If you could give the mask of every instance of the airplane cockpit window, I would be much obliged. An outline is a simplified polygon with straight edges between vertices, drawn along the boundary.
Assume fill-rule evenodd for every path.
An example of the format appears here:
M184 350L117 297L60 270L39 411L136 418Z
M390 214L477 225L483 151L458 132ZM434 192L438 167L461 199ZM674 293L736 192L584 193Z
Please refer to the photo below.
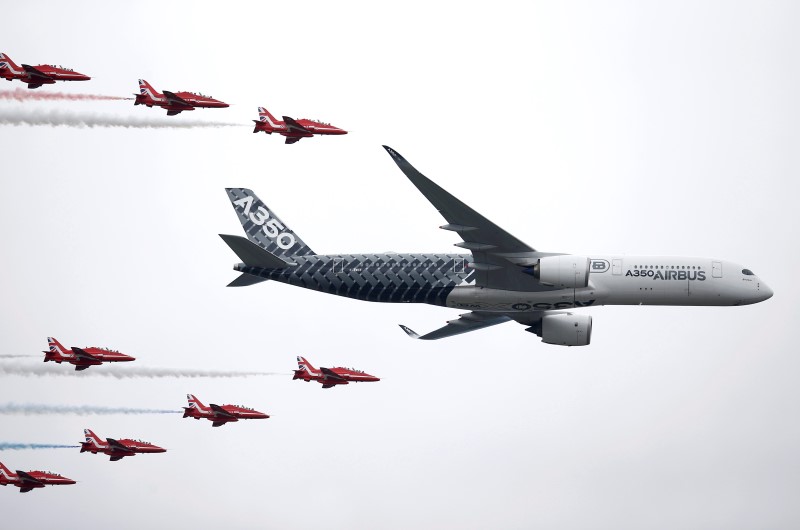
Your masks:
M742 272L742 274L749 276L753 276L754 274L753 272L748 269L743 269Z

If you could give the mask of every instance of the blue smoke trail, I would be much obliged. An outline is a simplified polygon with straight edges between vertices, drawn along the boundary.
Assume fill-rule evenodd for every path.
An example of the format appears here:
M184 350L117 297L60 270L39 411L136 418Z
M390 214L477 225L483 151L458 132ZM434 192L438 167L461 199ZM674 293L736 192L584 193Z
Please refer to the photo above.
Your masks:
M82 446L78 445L71 445L49 444L25 443L0 442L0 450L14 450L37 449L49 449L72 448L78 448Z
M175 410L120 407L114 407L83 405L53 405L22 403L13 403L0 404L0 415L32 415L55 414L69 414L88 415L92 414L101 415L124 414L163 414L180 413L181 411Z

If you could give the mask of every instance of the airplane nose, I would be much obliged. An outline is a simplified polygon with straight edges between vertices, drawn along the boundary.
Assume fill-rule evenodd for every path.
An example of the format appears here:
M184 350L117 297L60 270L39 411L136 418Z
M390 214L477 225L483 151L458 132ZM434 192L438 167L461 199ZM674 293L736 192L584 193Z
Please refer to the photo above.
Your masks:
M772 289L764 283L761 283L759 287L760 301L764 301L772 297L774 293Z

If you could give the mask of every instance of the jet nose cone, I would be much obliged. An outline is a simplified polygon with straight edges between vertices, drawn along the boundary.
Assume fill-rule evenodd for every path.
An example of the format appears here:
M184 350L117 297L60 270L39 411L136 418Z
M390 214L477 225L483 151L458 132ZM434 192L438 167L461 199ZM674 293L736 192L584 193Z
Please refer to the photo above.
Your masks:
M772 297L774 293L772 289L764 283L761 283L759 287L760 299L759 301L764 301Z

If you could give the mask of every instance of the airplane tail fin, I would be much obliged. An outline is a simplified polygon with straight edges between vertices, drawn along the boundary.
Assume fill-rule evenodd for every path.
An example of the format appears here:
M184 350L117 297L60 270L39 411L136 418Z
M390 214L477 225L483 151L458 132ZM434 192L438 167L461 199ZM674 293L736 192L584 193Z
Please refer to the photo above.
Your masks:
M9 56L4 53L0 53L0 70L10 69L13 70L20 70L20 68Z
M139 104L143 102L143 100L149 99L153 99L157 97L161 97L163 95L155 90L147 81L143 79L138 79L139 87L139 95L137 95L137 99L135 104Z
M290 262L292 257L314 255L313 251L258 198L253 191L243 188L226 188L227 193L240 221L248 239L261 248L273 255Z
M85 443L82 443L81 452L87 451L90 446L92 446L99 448L103 446L103 441L94 433L89 429L84 429Z
M48 351L45 356L45 360L49 360L64 356L68 350L59 343L55 338L51 337L47 337L48 347Z
M187 398L189 405L188 409L189 408L193 408L198 410L202 410L206 408L195 396L191 394L187 394Z
M3 479L3 482L10 481L14 479L15 475L12 471L7 468L4 464L0 463L0 479Z
M258 107L259 115L259 121L273 128L283 125L283 123L275 118L265 107Z
M319 371L311 365L304 357L297 356L298 368L295 372L295 379L299 378L303 378L304 375L315 375Z

